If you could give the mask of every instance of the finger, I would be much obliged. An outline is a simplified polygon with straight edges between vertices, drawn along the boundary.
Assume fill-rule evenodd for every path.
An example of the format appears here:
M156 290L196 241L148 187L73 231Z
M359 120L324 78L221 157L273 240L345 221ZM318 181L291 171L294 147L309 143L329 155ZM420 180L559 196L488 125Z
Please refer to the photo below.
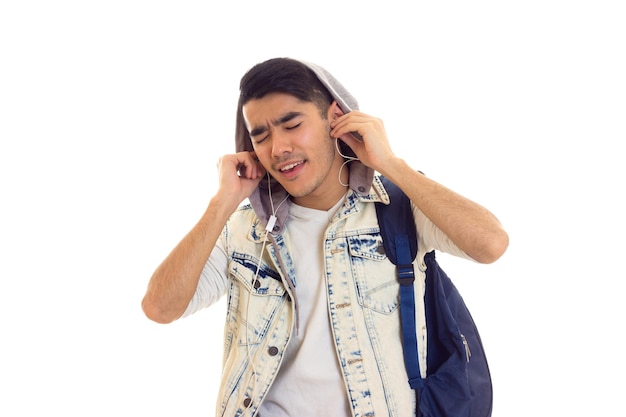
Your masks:
M337 138L342 141L347 145L356 153L358 149L357 148L362 145L361 141L357 139L352 135L354 134L346 134L339 137Z
M331 134L335 137L339 137L346 134L355 132L357 139L362 139L368 129L371 129L372 122L371 118L355 115L349 114L341 117L331 123Z
M260 177L265 174L265 170L259 161L255 154L245 153L239 160L238 170L240 175L246 178L251 179L255 179Z

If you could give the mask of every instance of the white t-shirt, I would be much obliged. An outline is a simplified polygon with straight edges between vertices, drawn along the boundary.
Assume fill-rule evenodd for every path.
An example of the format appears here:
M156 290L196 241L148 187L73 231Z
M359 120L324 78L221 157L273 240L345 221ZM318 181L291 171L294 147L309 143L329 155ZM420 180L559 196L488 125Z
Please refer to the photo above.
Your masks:
M347 417L351 415L345 386L341 373L331 331L326 291L323 258L324 233L328 226L330 220L344 199L340 199L336 206L328 211L317 210L291 204L286 229L290 244L290 252L294 260L300 324L298 334L294 328L294 333L285 353L282 364L276 379L259 410L259 417L286 417L290 416L309 417Z

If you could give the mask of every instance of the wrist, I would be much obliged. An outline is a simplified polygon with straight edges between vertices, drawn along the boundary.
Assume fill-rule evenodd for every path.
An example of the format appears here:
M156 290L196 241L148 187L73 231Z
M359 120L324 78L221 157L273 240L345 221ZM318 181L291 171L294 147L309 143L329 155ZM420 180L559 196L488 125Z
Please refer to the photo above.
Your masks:
M399 157L394 157L388 159L384 167L378 170L381 174L389 179L396 184L403 176L407 175L408 171L414 171L406 162L405 160Z

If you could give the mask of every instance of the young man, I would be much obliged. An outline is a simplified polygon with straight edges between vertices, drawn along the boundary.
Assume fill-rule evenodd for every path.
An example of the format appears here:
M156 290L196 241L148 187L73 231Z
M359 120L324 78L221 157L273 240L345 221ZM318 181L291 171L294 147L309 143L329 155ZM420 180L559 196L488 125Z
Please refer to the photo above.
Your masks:
M435 249L484 263L495 262L507 249L508 237L498 221L488 210L418 173L392 152L381 121L358 111L356 101L329 73L314 64L280 58L257 64L241 80L236 133L237 154L223 156L219 162L220 186L201 219L155 271L142 304L148 318L165 324L209 306L224 294L228 295L223 378L217 408L218 416L305 417L337 416L413 416L416 399L407 382L402 353L395 268L384 254L374 203L389 199L375 171L391 179L411 198L419 238L416 287L417 295L423 290L425 252ZM418 314L419 341L426 337L422 314ZM251 204L239 207L247 197ZM423 350L419 356L425 371Z

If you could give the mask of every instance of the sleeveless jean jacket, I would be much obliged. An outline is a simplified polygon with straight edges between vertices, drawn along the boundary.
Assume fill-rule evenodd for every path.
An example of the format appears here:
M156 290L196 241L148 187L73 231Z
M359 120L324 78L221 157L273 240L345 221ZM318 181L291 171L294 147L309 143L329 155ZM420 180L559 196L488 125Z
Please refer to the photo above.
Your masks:
M332 333L353 416L408 417L415 414L415 395L409 386L403 359L399 310L399 288L394 265L388 260L384 250L377 220L374 201L388 201L388 197L380 181L375 180L370 195L360 195L350 190L344 204L335 215L326 231L324 241L324 260L325 282ZM227 310L222 380L217 405L217 416L254 416L270 387L281 365L281 360L293 331L304 331L298 327L297 283L285 235L268 233L250 206L243 206L230 218L221 236L228 257ZM426 346L426 331L423 308L424 260L425 249L420 249L415 262L416 315L419 345ZM420 351L421 370L426 373L424 352ZM420 236L420 247L425 247Z

